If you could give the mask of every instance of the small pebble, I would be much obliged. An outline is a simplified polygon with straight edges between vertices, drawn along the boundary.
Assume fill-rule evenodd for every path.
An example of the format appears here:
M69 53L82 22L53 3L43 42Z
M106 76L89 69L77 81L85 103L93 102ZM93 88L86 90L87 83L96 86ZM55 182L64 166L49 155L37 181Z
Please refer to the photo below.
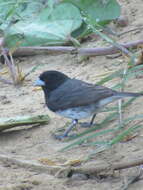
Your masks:
M3 103L1 104L8 104L12 102L9 100L5 100L1 102Z
M36 180L34 180L30 182L34 185L38 185L42 183L41 182Z
M71 176L72 181L73 180L87 180L88 178L88 176L84 174L78 173L74 174Z
M116 24L121 27L125 27L128 26L129 23L128 18L127 16L120 16L118 19L117 17Z

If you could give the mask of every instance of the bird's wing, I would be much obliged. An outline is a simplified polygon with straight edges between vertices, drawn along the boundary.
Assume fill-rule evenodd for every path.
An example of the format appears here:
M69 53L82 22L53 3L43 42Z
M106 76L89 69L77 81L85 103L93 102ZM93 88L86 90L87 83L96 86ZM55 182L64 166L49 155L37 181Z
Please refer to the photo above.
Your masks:
M57 89L50 93L50 95L48 99L48 107L53 111L66 109L70 107L72 107L85 106L93 103L97 103L100 100L114 95L117 92L108 88L101 86L91 84L78 80L74 79L70 79L67 81Z

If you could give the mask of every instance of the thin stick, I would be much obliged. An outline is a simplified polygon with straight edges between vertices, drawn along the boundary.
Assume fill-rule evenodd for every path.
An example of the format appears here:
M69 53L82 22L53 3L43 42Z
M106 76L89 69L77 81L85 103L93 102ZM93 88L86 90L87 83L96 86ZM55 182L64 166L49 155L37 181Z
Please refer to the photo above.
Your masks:
M130 32L133 32L138 30L142 30L143 28L143 27L136 27L138 28L134 28L123 32L118 33L117 36L119 36L119 37Z
M27 56L43 54L49 54L53 55L64 54L77 54L81 55L96 56L110 55L115 54L121 51L120 49L114 46L106 47L88 48L76 48L72 46L50 46L44 47L36 46L34 47L19 47L13 54L14 57L23 56ZM137 48L137 46L142 45L143 45L143 40L137 40L139 41L135 41L127 43L119 44L119 45L124 47L127 48Z
M25 168L31 171L31 170L43 173L55 174L60 168L61 170L61 167L60 166L50 167L40 164L37 160L26 160L22 158L15 158L10 155L6 155L0 154L0 161L4 163L5 164L16 165L22 168Z
M29 75L36 70L39 66L40 65L37 65L35 66L23 76L23 80Z
M9 60L7 55L9 54L9 50L5 48L2 48L2 56L3 54L5 61L5 65L6 63L8 67L11 75L11 77L12 78L14 85L16 82L17 77L16 79L16 73L15 66L13 62L13 59L11 57L13 56L10 56L10 59L12 60Z
M122 126L123 121L122 123L123 120L122 107L123 100L122 99L118 101L118 105L119 117L119 126ZM121 92L123 92L125 87L125 81L128 69L128 65L126 62L123 72L123 76L121 82L122 86L121 87Z
M118 100L118 105L119 119L119 126L122 126L123 117L122 116L122 100Z
M53 175L55 175L57 172L61 177L60 173L67 171L66 177L67 175L68 177L70 173L74 174L75 173L79 173L91 175L98 175L99 172L103 172L103 171L107 172L107 169L112 170L119 170L133 167L138 166L143 164L143 158L141 159L126 161L127 162L113 163L115 164L104 163L97 165L93 165L93 163L92 162L92 166L87 168L88 167L81 167L75 168L77 167L72 167L56 166L48 166L44 165L44 166L35 160L27 160L19 158L18 159L9 155L6 155L0 154L0 161L7 164L7 163L11 165L15 164L16 165L23 168L27 168L27 169L44 173L49 173Z
M77 173L90 174L88 175L100 172L106 170L108 168L112 170L118 170L125 169L141 165L143 164L143 158L139 158L135 160L130 160L126 159L129 161L120 162L111 164L107 163L106 163L99 165L95 166L97 165L94 166L93 164L91 168L82 167L76 168L71 168L73 173Z
M12 74L13 74L15 79L14 80L16 81L14 81L16 85L18 78L18 76L15 65L11 52L9 52L10 60L10 61L12 68Z

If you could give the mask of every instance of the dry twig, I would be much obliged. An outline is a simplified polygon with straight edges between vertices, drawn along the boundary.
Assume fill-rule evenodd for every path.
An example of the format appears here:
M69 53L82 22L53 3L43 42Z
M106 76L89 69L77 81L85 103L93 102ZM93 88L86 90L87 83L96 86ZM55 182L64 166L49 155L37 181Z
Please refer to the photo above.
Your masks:
M95 175L95 176L99 174L101 172L105 171L105 175L107 171L110 170L114 171L115 170L119 170L133 167L138 166L143 164L143 158L134 160L131 160L124 162L115 163L111 164L107 163L103 163L99 165L93 165L93 161L91 167L74 167L68 166L70 167L58 166L49 166L43 165L38 162L35 160L27 160L19 158L19 159L13 157L9 155L6 155L0 154L0 161L7 164L12 165L16 165L20 167L26 168L31 170L40 172L45 173L49 173L58 177L64 176L64 177L68 177L70 173L71 175L78 173L88 175L90 176ZM63 176L63 172L65 174L66 172L66 176L64 174ZM59 173L58 174L58 175L55 174Z
M42 47L38 46L36 47L19 47L13 54L13 56L17 57L20 56L29 56L43 54L52 54L56 55L61 54L77 54L81 55L96 56L110 55L115 54L121 51L117 48L113 46L107 47L88 48L78 48L71 46L52 46ZM127 43L119 44L119 45L124 47L127 48L137 48L137 46L142 45L143 45L143 40L137 40L139 41L135 41Z

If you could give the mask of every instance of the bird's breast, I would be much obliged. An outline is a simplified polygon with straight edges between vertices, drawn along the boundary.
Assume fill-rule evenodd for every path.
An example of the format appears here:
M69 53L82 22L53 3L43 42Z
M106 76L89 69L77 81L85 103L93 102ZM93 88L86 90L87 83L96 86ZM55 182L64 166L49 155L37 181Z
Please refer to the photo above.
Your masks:
M98 106L95 105L97 104L92 104L92 105L77 107L69 108L64 110L60 110L56 111L56 113L64 117L74 119L81 119L86 118L91 116L95 113L98 112Z

